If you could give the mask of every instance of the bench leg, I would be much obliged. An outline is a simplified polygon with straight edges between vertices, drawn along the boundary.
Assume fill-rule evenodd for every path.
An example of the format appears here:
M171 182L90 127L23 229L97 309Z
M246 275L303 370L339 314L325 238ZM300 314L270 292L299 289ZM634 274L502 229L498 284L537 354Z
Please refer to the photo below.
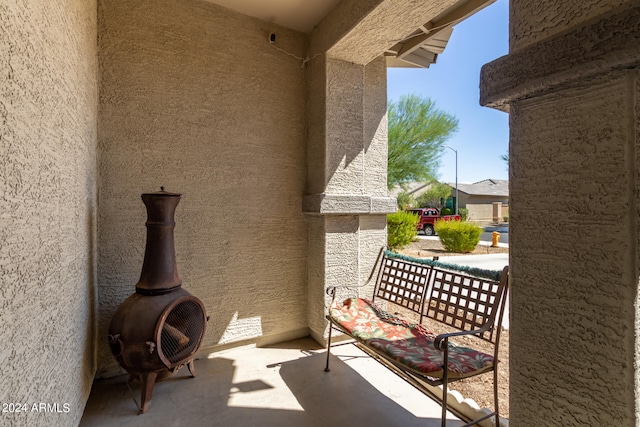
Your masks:
M324 370L325 372L329 372L330 371L329 364L330 352L331 346L332 332L333 328L329 322L329 326L330 326L328 339L327 350L326 365Z
M443 352L443 369L442 400L442 410L441 427L446 427L447 398L448 396L448 340L445 340L445 346Z
M446 419L447 405L448 387L447 380L448 382L447 375L447 367L445 366L444 368L442 390L443 395L442 396L442 406L441 425L442 427L446 427Z
M500 426L499 410L498 389L498 373L497 364L498 363L494 362L494 398L495 420L495 426L498 427Z

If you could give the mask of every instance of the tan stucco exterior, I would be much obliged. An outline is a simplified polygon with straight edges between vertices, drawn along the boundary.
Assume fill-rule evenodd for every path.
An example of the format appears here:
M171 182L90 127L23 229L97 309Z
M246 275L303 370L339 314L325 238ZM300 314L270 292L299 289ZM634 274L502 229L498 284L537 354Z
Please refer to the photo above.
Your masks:
M510 109L510 271L512 279L510 333L510 422L518 426L605 426L639 426L638 389L638 258L640 230L638 144L640 140L639 74L637 68L640 61L640 10L637 2L603 1L585 3L548 1L536 2L511 1L511 54L484 67L482 75L483 103Z
M96 199L97 97L97 6L95 0L73 0L61 2L0 2L0 344L0 403L26 404L26 413L12 413L8 406L0 415L0 426L77 425L90 390L96 367L95 341L96 278ZM61 412L55 414L33 409L33 404L43 402Z
M326 285L363 281L386 234L384 215L396 206L386 191L385 69L381 51L455 3L451 1L343 1L309 35L290 30L205 2L168 0L27 2L0 2L0 341L0 401L69 403L69 413L0 418L12 425L75 425L79 421L93 378L121 373L106 348L105 330L116 306L135 289L144 253L145 213L139 195L163 187L184 194L176 215L176 249L183 286L203 301L211 317L204 343L205 348L249 342L266 343L309 334L323 342ZM635 1L511 1L511 54L486 66L482 74L482 104L510 111L511 141L510 151L511 341L511 422L516 426L638 425L640 418L638 263L640 231L638 142L640 138L640 9ZM306 62L273 48L266 39L276 30L278 46Z
M183 287L201 299L211 317L202 346L206 347L249 339L276 340L307 335L306 289L307 227L301 206L305 183L305 124L306 78L299 61L272 48L266 41L271 25L212 4L168 1L140 2L136 8L118 1L100 3L100 142L99 253L98 271L100 308L99 335L104 338L114 309L131 293L140 273L145 241L145 211L139 194L158 190L160 185L184 195L177 209L175 234L177 262ZM281 28L277 29L279 46L299 56L304 56L304 35ZM99 340L99 377L120 371L104 340Z
M493 202L489 203L467 204L465 208L468 210L468 220L481 223L492 222L498 221L501 222L505 221L505 217L509 217L509 209L508 205L504 205L499 202ZM498 213L496 206L500 206Z

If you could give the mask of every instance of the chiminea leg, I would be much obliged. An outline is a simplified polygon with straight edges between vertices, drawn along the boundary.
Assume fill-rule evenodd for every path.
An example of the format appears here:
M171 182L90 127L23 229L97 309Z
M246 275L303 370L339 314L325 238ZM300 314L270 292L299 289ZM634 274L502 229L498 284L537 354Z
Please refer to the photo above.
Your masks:
M197 374L195 370L194 361L193 359L189 361L187 365L188 369L192 376L193 377L195 378Z
M142 384L140 414L147 412L150 406L157 374L156 372L148 372L146 373L141 373L140 377Z

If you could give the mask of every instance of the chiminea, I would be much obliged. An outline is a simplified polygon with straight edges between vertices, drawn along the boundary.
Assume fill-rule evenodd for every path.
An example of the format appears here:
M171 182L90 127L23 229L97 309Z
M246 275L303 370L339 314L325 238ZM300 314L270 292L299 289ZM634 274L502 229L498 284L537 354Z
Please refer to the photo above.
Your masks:
M145 254L140 279L136 285L136 292L127 298L117 309L111 321L108 338L111 351L119 363L129 374L128 384L136 378L142 382L140 413L146 412L149 408L155 382L168 378L186 364L192 376L196 376L193 360L203 338L207 317L203 303L181 287L182 282L177 271L174 243L174 213L182 195L166 192L162 186L160 192L141 194L147 210L147 236Z

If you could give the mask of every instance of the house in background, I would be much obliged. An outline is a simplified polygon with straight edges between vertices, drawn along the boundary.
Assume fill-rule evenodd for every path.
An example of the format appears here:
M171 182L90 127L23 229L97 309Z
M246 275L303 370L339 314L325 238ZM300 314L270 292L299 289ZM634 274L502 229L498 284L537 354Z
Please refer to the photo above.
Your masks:
M458 183L458 207L467 209L469 214L468 219L473 221L488 222L503 221L504 217L509 215L509 180L486 179L470 184ZM431 183L415 182L405 184L404 189L398 186L390 191L390 195L397 197L401 192L405 192L414 198L417 198L431 188ZM445 183L451 187L450 199L446 202L446 207L453 207L456 194L456 183Z
M458 204L459 208L466 208L469 213L468 219L474 221L496 221L494 220L502 221L504 217L509 215L509 180L486 179L481 181L470 184L464 184L458 183ZM454 183L446 183L452 187L452 196L455 196L455 189L456 187Z

